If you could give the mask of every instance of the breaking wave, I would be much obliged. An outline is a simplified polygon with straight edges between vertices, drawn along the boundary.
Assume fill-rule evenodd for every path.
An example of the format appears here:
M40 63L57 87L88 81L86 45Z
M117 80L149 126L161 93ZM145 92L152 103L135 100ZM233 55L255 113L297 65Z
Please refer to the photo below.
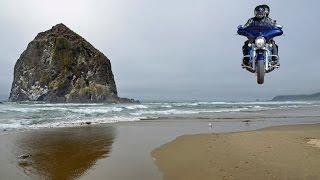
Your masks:
M41 128L75 126L85 123L95 124L104 123L109 123L131 121L137 121L150 117L154 118L173 115L185 115L207 113L222 113L245 111L260 111L272 109L279 109L296 108L308 106L319 106L320 102L152 102L137 104L111 104L97 103L83 104L79 103L69 104L59 103L61 104L37 103L32 102L20 103L12 103L6 102L0 105L0 131L5 130L30 129Z

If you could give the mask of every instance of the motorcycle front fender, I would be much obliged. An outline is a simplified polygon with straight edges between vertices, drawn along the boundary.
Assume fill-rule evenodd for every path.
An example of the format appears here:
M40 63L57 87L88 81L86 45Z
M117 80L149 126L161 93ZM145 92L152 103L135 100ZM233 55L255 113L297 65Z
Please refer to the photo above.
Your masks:
M257 56L257 61L261 60L265 60L265 55L263 54L258 53Z

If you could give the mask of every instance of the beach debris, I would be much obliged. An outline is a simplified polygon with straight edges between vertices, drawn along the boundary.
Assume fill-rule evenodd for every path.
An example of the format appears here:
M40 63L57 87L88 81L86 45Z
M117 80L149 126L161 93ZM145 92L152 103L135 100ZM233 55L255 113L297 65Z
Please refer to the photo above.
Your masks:
M309 139L307 143L313 145L315 147L316 147L320 148L320 139Z
M86 122L81 122L80 125L91 125L93 123L88 121Z
M26 159L32 156L29 154L23 154L19 156L18 155L18 159Z
M32 163L32 162L25 160L21 160L23 161L19 161L18 164L20 167L25 168L33 164ZM28 173L26 172L28 171L24 170L25 173Z

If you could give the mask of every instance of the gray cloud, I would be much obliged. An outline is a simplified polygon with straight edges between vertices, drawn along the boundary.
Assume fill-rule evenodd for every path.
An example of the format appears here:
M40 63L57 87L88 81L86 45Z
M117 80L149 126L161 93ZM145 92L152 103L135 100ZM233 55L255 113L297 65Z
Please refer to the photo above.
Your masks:
M2 63L1 70L0 95L9 96L14 64L29 42L35 37L38 32L50 29L53 25L62 22L86 39L108 57L111 61L118 89L119 95L141 99L165 99L180 100L184 99L195 100L252 99L261 98L267 99L279 94L312 93L320 90L318 70L320 63L317 56L320 27L315 21L320 17L318 10L320 2L316 0L311 0L307 3L300 1L288 3L274 0L268 1L255 1L247 0L233 1L203 0L199 1L165 0L160 1L152 0L112 0L102 1L98 0L84 1L73 0L65 1L59 0L44 3L40 0L5 0L0 2L0 18L2 39L0 43L1 52L0 59ZM246 38L239 36L235 36L237 25L245 23L252 15L256 4L268 3L271 7L271 16L284 26L285 36L279 37L274 40L279 44L281 60L281 68L267 75L265 84L261 86L256 85L255 75L241 69L241 47Z

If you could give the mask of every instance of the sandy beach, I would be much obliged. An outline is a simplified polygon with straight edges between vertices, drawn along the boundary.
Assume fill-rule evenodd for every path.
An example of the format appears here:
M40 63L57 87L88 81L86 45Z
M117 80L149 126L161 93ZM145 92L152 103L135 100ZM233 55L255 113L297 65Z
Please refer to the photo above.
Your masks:
M164 180L195 180L200 179L204 180L209 179L288 179L320 179L320 124L315 125L297 125L275 127L249 132L213 134L187 135L178 138L172 142L164 145L152 152L153 157L156 159L156 163L164 175Z
M19 132L6 132L0 135L0 169L1 179L85 179L137 180L146 179L151 180L174 179L307 179L319 179L320 148L314 147L320 137L320 125L305 125L283 126L293 124L316 124L320 122L319 107L304 109L269 110L265 111L206 114L201 114L184 117L180 116L167 117L151 120L94 125L83 125L78 127L50 128L30 130ZM18 158L21 154L32 155L25 159ZM271 126L277 126L272 128L262 129ZM212 126L207 125L212 122Z

